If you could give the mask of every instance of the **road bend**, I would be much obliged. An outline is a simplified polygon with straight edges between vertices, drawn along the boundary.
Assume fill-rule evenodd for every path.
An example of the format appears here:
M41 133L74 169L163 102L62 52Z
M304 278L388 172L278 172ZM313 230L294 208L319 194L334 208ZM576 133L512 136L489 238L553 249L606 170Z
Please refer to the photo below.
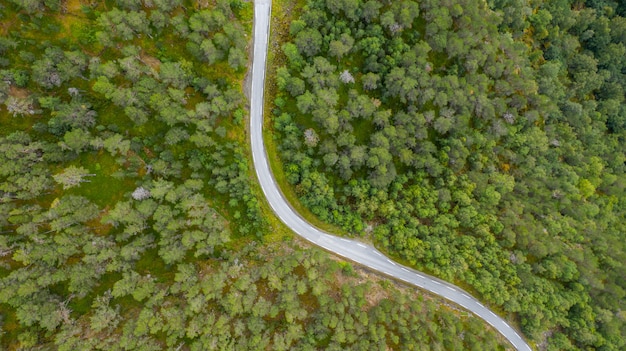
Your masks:
M263 138L263 112L264 88L271 10L271 0L256 0L254 4L254 41L252 73L250 123L251 145L254 167L263 192L271 208L280 219L297 234L309 241L331 252L393 278L418 287L440 296L454 303L484 320L500 333L519 351L533 351L520 334L504 320L461 288L413 269L401 265L388 258L372 246L353 240L337 237L324 232L305 221L288 203L280 191L270 169Z

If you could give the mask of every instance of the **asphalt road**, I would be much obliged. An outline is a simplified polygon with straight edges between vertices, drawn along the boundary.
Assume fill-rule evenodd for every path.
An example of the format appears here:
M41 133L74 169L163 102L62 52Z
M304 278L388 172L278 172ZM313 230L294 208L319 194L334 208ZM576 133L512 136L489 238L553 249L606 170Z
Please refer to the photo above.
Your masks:
M323 232L313 226L304 220L295 212L282 195L274 179L269 166L262 133L263 121L263 104L266 61L268 43L271 0L255 0L254 39L254 51L252 71L250 124L251 144L254 166L262 189L272 209L281 220L296 233L314 244L338 255L382 273L438 295L460 306L486 321L497 330L519 351L531 351L531 349L521 336L501 318L483 305L469 294L458 287L436 278L396 263L385 256L373 247L360 242L337 237Z

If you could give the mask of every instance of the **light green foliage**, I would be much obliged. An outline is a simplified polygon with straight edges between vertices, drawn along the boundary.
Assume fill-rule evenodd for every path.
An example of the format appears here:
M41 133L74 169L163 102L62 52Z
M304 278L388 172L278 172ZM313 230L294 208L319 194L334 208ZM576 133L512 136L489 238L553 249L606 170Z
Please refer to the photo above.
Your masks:
M122 135L118 134L114 134L103 141L102 145L103 145L104 149L111 153L113 155L125 155L129 151L130 147L130 140L124 140Z

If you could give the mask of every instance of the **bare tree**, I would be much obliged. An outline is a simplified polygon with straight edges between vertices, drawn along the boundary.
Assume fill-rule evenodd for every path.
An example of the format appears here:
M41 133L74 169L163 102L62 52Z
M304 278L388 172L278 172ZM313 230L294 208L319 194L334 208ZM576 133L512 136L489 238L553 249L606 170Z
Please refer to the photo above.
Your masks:
M352 75L348 70L345 70L341 73L340 78L342 82L347 84L350 83L354 83L355 81L354 77Z
M140 186L134 190L132 194L132 198L138 201L143 201L141 200L147 199L151 197L151 194L149 190L145 188Z
M6 101L6 105L8 112L15 116L34 115L37 111L34 109L32 100L28 98L21 98L10 96Z
M319 141L319 137L315 131L311 128L308 128L310 129L305 130L304 134L305 140L305 144L310 147L315 147Z
M89 182L89 180L84 179L84 177L91 176L95 176L95 174L90 174L87 170L82 167L69 166L61 173L54 175L53 177L56 182L62 184L64 189L68 189L79 185L84 182Z

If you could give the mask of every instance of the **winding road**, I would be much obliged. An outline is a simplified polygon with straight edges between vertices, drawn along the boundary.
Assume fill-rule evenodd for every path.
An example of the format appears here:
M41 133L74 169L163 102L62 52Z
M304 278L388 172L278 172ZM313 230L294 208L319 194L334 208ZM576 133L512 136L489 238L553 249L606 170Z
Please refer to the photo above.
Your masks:
M458 287L436 278L396 263L371 246L352 240L337 237L321 231L307 222L295 212L282 195L274 179L270 169L263 139L263 109L265 73L271 10L271 0L255 0L254 5L254 47L252 71L250 124L251 144L254 166L262 189L270 206L279 218L296 233L314 244L338 255L394 278L441 296L471 312L484 320L498 331L519 351L533 351L522 337L507 322L483 305L469 294Z

